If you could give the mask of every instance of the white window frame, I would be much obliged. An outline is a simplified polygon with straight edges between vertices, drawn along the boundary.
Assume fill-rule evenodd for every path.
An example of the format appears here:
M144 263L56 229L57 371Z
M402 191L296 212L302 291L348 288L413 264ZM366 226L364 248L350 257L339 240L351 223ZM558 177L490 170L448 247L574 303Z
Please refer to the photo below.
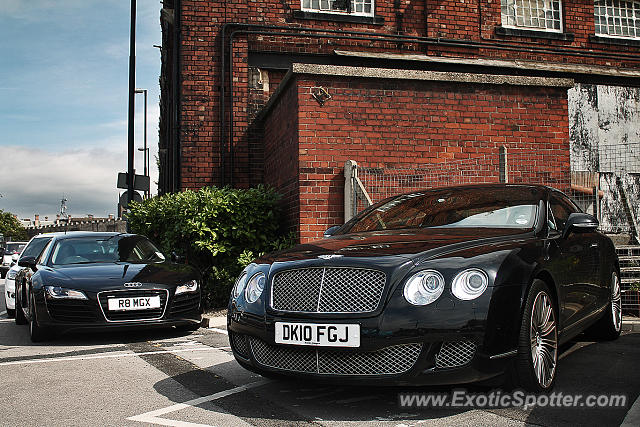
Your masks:
M562 0L557 0L559 7L559 29L551 28L546 28L530 26L520 25L515 25L507 23L505 17L504 13L502 11L506 3L506 7L513 7L515 10L515 6L519 0L501 0L501 22L502 27L516 29L534 31L548 32L559 33L563 33L564 24L563 19L564 19L563 12L563 4ZM514 11L514 17L517 19L516 11Z
M603 37L630 40L640 40L640 30L637 25L640 21L640 1L636 0L628 0L624 1L614 0L601 0L604 4L603 6L598 4L598 0L594 0L594 26L596 26L595 35L599 37ZM613 27L623 28L621 25L616 27L615 22L616 18L620 20L627 19L631 21L631 25L627 25L628 28L633 31L634 35L614 34L602 33L597 30L596 17L604 18L605 22L605 26L608 30L612 27L609 24L611 18L615 21ZM608 16L609 8L614 9L616 5L620 6L621 3L630 4L632 5L632 16ZM601 7L605 7L605 15L597 15L598 11Z
M363 12L356 12L354 2L357 1L364 3L365 0L350 0L352 9L351 11L346 11L334 10L318 8L309 7L305 7L305 0L300 0L301 10L305 12L320 13L334 14L341 15L356 16L375 17L375 0L371 0L371 12L364 12L364 6L363 8ZM324 0L331 3L335 0ZM311 4L313 0L309 0L309 4ZM318 0L321 2L323 0Z

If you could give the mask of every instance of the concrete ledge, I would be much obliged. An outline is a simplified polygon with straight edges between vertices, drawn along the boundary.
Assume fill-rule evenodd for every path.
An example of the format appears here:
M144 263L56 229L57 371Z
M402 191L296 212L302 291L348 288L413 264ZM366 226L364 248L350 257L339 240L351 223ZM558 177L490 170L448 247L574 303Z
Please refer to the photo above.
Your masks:
M431 64L444 64L464 66L489 67L522 70L533 72L538 72L542 71L547 72L571 74L592 75L601 75L624 78L640 78L640 72L638 70L604 66L591 65L569 64L550 62L543 62L524 60L512 60L476 58L442 57L418 54L403 54L380 52L369 52L355 51L335 50L334 53L339 56L385 60L412 61L423 62Z
M558 78L504 75L448 72L415 70L359 67L294 63L291 70L293 74L301 74L369 78L403 80L435 81L480 84L551 87L572 88L575 80L567 78Z

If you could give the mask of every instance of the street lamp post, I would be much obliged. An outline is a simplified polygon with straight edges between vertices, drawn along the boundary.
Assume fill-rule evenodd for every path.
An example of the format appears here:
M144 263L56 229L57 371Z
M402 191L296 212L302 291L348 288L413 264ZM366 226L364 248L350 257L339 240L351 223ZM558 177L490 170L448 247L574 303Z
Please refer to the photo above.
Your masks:
M134 192L134 173L135 175L134 162L135 147L134 138L134 109L135 87L135 58L136 18L136 0L131 0L131 12L129 58L129 72L128 103L128 158L127 181L127 202L129 207L133 200ZM127 231L130 231L130 224L127 220Z
M144 144L143 148L138 148L138 152L139 151L143 152L144 164L144 175L149 177L149 167L150 169L149 160L149 149L147 145L147 97L148 93L147 89L136 89L135 92L137 94L144 93ZM145 189L145 197L148 198L150 197L150 189Z

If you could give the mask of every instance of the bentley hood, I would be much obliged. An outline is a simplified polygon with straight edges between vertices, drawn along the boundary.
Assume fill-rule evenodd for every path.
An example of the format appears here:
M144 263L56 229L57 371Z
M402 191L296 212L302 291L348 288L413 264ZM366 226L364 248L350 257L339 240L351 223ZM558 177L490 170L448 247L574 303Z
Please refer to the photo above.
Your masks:
M348 257L367 257L394 256L409 259L415 262L453 252L488 245L496 246L511 241L529 238L532 234L521 229L465 228L425 228L381 231L340 235L296 246L290 249L264 256L255 262L260 263L267 263L297 261L333 255Z

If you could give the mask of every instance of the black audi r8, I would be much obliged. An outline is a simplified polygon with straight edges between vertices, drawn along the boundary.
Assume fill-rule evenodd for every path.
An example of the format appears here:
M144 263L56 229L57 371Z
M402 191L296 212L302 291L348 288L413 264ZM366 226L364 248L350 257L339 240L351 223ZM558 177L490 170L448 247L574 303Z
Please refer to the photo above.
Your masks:
M230 297L227 320L231 346L237 361L245 368L266 375L283 375L344 382L405 385L456 384L503 378L511 385L538 392L552 389L556 375L559 346L586 330L601 339L615 339L620 335L622 319L618 260L611 240L597 231L598 221L592 216L582 212L571 199L559 191L544 186L492 184L434 189L391 197L365 210L339 228L328 229L324 239L259 258L249 265L238 279Z
M200 326L202 313L201 302L200 273L192 267L170 262L146 237L133 234L89 232L50 233L51 240L38 257L21 257L18 263L23 269L16 278L15 302L16 306L15 320L17 324L29 323L32 342L40 341L56 333L82 329L95 330L129 327L176 327L187 330L195 330Z

